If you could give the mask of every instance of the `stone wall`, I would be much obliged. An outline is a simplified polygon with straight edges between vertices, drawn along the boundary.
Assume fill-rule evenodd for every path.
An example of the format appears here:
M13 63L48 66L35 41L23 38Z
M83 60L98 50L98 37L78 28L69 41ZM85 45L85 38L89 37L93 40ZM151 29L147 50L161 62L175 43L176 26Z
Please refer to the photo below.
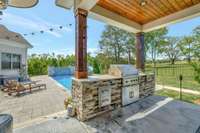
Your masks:
M89 81L74 79L72 83L72 95L75 107L75 111L78 119L82 121L87 120L91 118L106 112L110 110L112 110L116 107L121 107L122 103L122 82L123 82L122 78L117 78L113 79L95 80L87 80ZM153 95L155 88L155 78L153 74L150 74L146 75L140 75L139 78L139 98L143 98L147 96ZM106 87L112 88L111 89L111 104L107 106L103 107L99 107L99 89L105 88ZM131 82L129 83L133 82L135 81L129 81Z
M155 75L153 74L149 74L145 75L140 75L139 78L139 90L140 98L143 98L154 94L155 88Z
M88 81L82 82L77 80L73 80L72 85L72 96L74 100L76 114L79 120L83 121L91 118L97 115L101 114L105 112L113 109L116 107L122 106L121 105L121 90L122 80L119 78L117 79L102 80L96 81ZM99 89L101 89L104 87L110 87L111 89L111 104L107 106L103 107L100 107L99 104L99 93L98 95Z

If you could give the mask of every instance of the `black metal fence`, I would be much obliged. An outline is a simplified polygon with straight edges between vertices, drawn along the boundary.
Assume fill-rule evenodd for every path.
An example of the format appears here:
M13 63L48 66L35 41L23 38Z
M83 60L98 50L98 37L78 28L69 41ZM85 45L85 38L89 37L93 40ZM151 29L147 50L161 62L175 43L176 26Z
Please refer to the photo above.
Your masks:
M185 65L181 64L177 64L175 65L165 65L161 66L161 65L157 67L153 68L154 67L147 67L146 71L151 72L155 72L156 78L156 83L163 86L164 87L170 86L179 88L180 86L180 76L181 74L183 78L183 82L182 84L183 88L193 90L200 91L200 82L199 84L196 80L195 82L195 72L192 66L188 64Z

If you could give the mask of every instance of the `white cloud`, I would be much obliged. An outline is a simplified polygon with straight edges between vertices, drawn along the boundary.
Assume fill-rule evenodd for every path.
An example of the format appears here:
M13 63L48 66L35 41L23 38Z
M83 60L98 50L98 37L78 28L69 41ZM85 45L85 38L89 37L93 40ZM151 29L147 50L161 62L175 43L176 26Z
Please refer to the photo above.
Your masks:
M98 53L98 49L96 48L88 48L87 52L90 53L91 53L92 56L94 56Z
M52 35L56 37L61 37L63 33L63 30L57 30L51 31L48 29L53 28L59 29L57 28L61 25L57 24L54 24L47 21L37 16L32 16L32 19L29 19L24 17L9 13L4 13L3 18L2 16L3 20L3 23L18 27L23 29L28 30L32 32L39 32L41 30L45 31L47 33ZM64 28L63 28L65 32L68 31L66 32L73 31L70 28L66 27Z

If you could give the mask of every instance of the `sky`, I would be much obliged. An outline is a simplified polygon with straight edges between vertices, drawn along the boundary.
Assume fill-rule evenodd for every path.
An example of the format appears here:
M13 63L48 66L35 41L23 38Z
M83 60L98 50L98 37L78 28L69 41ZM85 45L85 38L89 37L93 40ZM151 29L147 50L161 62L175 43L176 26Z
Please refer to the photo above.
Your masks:
M8 28L9 30L23 34L27 34L29 35L24 37L33 45L33 48L29 50L28 55L36 53L41 54L46 53L44 54L50 53L61 54L65 55L74 54L75 40L75 21L74 16L72 11L61 8L55 5L55 0L48 0L48 5L46 0L41 0L35 7L26 9L17 8L9 7L5 10L3 10L3 16L1 16L2 20L0 20L0 24L2 24ZM104 30L106 24L89 18L88 21L88 43L87 41L88 48L88 52L94 54L99 50L98 43L100 39L102 31ZM180 36L189 35L196 26L200 25L200 17L193 19L179 23L168 26L169 33L167 34L170 36ZM65 26L65 28L61 30L59 28L60 25ZM40 30L44 30L44 34L40 34ZM51 28L57 29L52 31L48 30ZM33 31L36 35L30 35Z

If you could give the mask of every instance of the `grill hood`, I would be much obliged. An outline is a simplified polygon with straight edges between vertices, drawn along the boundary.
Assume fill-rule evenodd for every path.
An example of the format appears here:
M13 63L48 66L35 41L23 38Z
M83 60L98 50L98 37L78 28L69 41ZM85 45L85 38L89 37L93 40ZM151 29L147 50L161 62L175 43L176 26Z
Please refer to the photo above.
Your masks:
M138 71L133 65L121 64L116 64L114 65L110 65L109 72L110 75L124 77L138 75L139 72Z

